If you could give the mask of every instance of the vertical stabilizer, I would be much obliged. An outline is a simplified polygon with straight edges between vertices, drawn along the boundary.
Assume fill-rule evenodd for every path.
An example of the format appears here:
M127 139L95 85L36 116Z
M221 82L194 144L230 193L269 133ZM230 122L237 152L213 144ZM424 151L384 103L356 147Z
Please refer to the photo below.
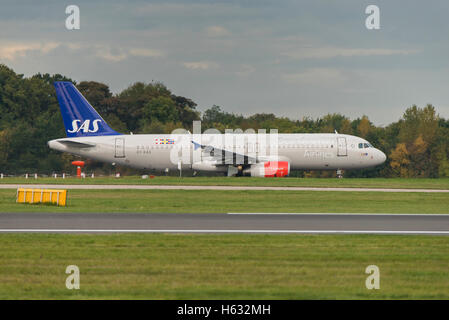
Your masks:
M67 136L68 137L98 136L111 135L118 135L120 134L110 128L104 120L71 82L58 82L60 81L54 83L55 88L61 111Z

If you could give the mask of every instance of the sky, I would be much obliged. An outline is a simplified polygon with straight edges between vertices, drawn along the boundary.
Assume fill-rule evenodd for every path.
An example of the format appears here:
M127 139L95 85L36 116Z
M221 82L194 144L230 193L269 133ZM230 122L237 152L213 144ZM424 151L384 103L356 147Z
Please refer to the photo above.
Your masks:
M341 113L353 119L366 115L377 125L384 126L399 119L407 107L415 104L422 107L429 103L433 104L441 117L449 118L449 0L414 1L366 1L360 0L258 1L162 1L72 0L68 2L57 0L0 0L0 62L27 76L39 73L62 74L78 82L86 80L102 82L110 86L112 92L117 93L138 81L149 83L155 80L164 83L173 93L193 99L198 105L198 110L203 111L215 105L221 106L223 110L239 114L270 113L295 119L322 117L329 113ZM68 5L77 5L80 10L80 30L68 30L65 25L68 15L65 11ZM380 8L380 29L368 30L364 22L369 15L364 11L371 4Z

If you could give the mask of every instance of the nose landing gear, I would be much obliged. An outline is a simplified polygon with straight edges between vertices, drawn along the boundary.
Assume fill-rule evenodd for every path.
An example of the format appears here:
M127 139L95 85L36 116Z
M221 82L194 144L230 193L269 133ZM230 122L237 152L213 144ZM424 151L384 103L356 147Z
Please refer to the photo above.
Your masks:
M343 171L341 169L337 169L336 174L337 178L343 178Z

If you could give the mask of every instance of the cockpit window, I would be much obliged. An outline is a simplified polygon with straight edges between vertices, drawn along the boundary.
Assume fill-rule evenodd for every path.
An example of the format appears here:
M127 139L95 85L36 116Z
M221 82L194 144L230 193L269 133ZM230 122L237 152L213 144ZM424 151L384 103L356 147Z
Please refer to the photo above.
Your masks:
M359 149L368 148L373 148L373 146L369 143L359 143L358 146Z

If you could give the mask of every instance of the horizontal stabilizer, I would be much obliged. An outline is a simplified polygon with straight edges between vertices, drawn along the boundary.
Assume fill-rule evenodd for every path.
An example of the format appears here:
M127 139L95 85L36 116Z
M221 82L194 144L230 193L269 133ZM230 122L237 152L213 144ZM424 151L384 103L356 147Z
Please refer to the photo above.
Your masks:
M88 148L95 147L96 145L95 143L85 142L81 142L70 140L58 140L58 142L65 145L69 147L78 148Z

